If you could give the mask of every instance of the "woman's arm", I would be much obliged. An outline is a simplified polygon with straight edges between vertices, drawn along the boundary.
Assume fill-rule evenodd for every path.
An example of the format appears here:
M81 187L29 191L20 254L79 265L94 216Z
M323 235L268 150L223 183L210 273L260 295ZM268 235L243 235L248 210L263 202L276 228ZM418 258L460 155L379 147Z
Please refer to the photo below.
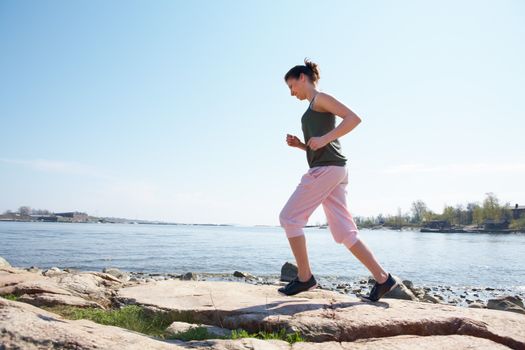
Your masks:
M293 135L287 134L287 136L286 140L289 146L296 147L305 151L306 151L307 147L307 145L301 142L299 138L298 137Z
M332 141L343 136L355 128L362 120L351 110L332 96L325 93L318 93L315 104L318 110L319 109L333 113L335 115L340 116L343 120L339 125L329 132L322 136L310 138L307 144L307 146L315 150L323 147Z

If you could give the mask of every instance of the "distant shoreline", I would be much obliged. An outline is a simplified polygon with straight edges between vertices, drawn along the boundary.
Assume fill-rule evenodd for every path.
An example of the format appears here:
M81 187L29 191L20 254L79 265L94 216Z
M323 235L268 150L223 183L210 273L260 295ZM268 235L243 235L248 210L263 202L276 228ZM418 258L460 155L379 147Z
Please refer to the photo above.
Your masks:
M164 222L141 220L129 220L127 219L113 220L108 219L103 221L55 221L33 220L11 219L0 218L0 222L49 223L69 223L92 224L139 224L154 225L177 226L186 226L241 227L245 226L250 227L269 227L278 228L281 226L275 225L261 225L263 224L251 225L223 224L203 223L180 223ZM457 227L449 229L429 229L424 226L413 225L401 226L373 225L374 226L362 225L358 229L379 230L406 231L416 231L424 233L428 232L443 233L525 233L525 229L502 229L498 230L494 229L473 228ZM328 225L307 225L302 228L311 228L328 229Z

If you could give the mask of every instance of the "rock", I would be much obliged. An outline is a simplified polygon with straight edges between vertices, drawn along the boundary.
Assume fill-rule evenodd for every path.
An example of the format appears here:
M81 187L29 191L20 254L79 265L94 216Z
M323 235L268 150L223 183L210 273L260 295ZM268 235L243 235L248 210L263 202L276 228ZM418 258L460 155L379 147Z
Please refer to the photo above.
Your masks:
M391 298L398 299L411 300L415 301L419 299L413 294L411 290L406 287L403 283L398 283L398 285L392 290L384 295L383 298ZM396 278L395 275L394 278Z
M427 293L427 291L426 291L422 288L413 287L412 289L409 288L410 291L420 300L422 300Z
M485 308L485 304L484 306L483 304L478 302L475 302L468 305L469 308Z
M445 301L444 300L443 296L439 295L440 294L436 294L432 296L436 297L435 298L439 300L439 302Z
M102 272L106 273L115 277L120 280L125 281L129 281L130 278L129 273L124 272L120 270L117 268L104 268Z
M24 269L29 272L43 274L43 271L37 267L35 266L31 266L31 267Z
M487 309L492 309L504 311L509 311L518 313L525 314L525 310L521 305L514 303L519 300L513 297L503 296L493 299L489 299L487 305Z
M441 336L446 339L453 335L468 336L475 341L481 338L514 348L525 348L525 328L521 326L525 320L524 316L515 313L395 299L382 299L377 302L363 302L356 298L333 291L316 289L291 297L280 296L275 286L250 284L242 282L169 280L147 285L138 285L119 289L115 298L124 304L146 305L151 308L177 314L191 315L193 322L224 327L230 329L243 328L250 332L256 332L261 329L277 331L282 328L299 331L306 340L317 342L354 342L349 347L359 342L368 342L369 349L374 349L372 341L400 336L412 337L413 344L404 348L421 348L417 341L428 336ZM468 344L458 343L455 347L452 339L447 348L468 348ZM303 344L308 347L315 345Z
M69 273L79 273L80 271L80 270L73 268L71 268L67 267L62 270Z
M296 265L289 262L285 262L281 268L281 273L280 280L282 281L289 282L293 280L297 275L298 273L298 269Z
M504 298L509 301L523 308L524 308L524 304L522 299L520 298L522 297L515 295L517 296L505 296Z
M257 278L253 275L245 272L235 271L233 274L234 277L244 278L249 279L253 279Z
M52 268L44 270L43 273L43 275L49 277L57 275L59 275L64 274L68 272L66 272L57 267L52 267Z
M49 269L47 276L42 275L12 268L0 268L0 295L13 294L20 296L25 295L23 301L37 305L58 305L62 301L67 305L89 306L90 305L107 307L111 305L111 300L112 292L122 286L123 282L109 274L97 272L87 272L75 273L59 272L58 269Z
M64 305L80 307L93 307L105 309L103 306L95 302L86 300L80 297L71 295L56 294L46 293L40 293L38 294L24 294L19 297L16 301L25 302L31 304L35 306L49 306Z
M205 328L208 334L212 337L228 337L231 335L231 331L227 329L209 325L201 324L193 324L182 322L173 322L166 330L170 335L175 336L179 333L185 332L195 328Z
M32 281L45 279L45 277L40 274L28 272L26 270L9 267L0 267L0 295L12 294L16 285L28 281Z
M414 287L413 282L409 280L403 280L402 283L408 288L412 290Z
M96 272L82 272L75 274L68 274L52 277L53 280L60 286L83 296L98 299L106 299L108 295L108 289L121 287L122 283L123 282L110 275Z
M197 280L197 275L195 273L191 272L188 272L184 274L181 276L182 281L183 280Z
M215 322L236 316L225 311L232 308L247 321L262 321L254 326L266 325L272 329L282 327L301 332L311 339L318 339L315 343L301 342L290 345L282 340L264 340L249 338L230 340L217 339L201 341L160 340L118 327L101 325L88 320L70 320L28 304L7 300L0 298L0 344L7 349L118 349L123 348L137 350L149 349L240 350L270 350L379 349L492 349L523 348L525 344L525 332L522 328L523 316L494 310L479 310L398 300L380 301L376 303L364 303L335 292L317 291L304 293L301 298L282 297L272 293L276 288L269 286L258 286L234 282L204 282L175 280L140 286L148 287L147 292L159 289L185 286L181 292L178 288L169 289L177 293L164 298L167 303L178 303L179 307L199 316L208 309L209 300L197 291L209 288L216 297L217 310L212 314L219 317Z
M0 298L0 348L11 349L43 349L47 348L62 349L121 349L125 343L127 348L139 350L144 349L166 349L184 349L174 344L168 344L151 338L147 336L118 327L106 326L87 320L67 320L56 314L49 312L26 303L11 301Z
M425 294L422 299L422 301L424 301L434 303L439 303L440 301L436 298L428 294Z
M65 289L61 288L54 282L49 280L37 280L35 281L28 281L16 284L13 290L13 294L17 295L30 294L39 294L43 293L52 294L71 296L72 294L71 292Z
M0 267L11 267L11 265L7 260L0 256Z

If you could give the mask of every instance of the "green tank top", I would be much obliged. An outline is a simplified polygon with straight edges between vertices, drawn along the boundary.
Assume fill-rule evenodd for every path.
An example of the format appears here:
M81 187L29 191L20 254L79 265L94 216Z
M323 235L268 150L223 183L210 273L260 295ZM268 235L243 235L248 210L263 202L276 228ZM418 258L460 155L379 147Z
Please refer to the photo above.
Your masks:
M335 128L335 114L328 112L321 112L313 110L312 106L317 93L312 100L308 108L301 118L302 129L306 145L311 137L315 137L322 136ZM323 147L314 151L309 147L307 147L306 152L307 160L310 168L321 166L329 165L346 166L347 158L343 155L340 143L338 139L335 139Z

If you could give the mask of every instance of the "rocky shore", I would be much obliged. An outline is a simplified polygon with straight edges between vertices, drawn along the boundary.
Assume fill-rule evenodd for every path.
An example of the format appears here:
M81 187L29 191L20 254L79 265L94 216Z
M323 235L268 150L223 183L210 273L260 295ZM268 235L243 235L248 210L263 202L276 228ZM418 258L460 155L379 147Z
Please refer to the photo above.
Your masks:
M367 293L373 282L371 278L345 282L323 279L319 288L293 297L284 297L277 293L277 286L286 283L296 272L294 264L284 263L280 276L254 276L246 272L236 271L231 274L206 274L189 272L184 274L153 274L126 272L113 268L107 268L102 271L81 271L65 268L40 269L36 267L17 268L0 258L0 297L0 336L0 349L18 349L69 348L73 349L128 348L175 349L179 348L246 349L317 349L332 348L336 349L427 348L482 348L491 349L504 348L525 349L525 311L522 296L508 293L504 290L473 290L457 296L452 288L438 288L416 287L409 281L396 276L402 283L377 303L360 301L357 296ZM45 308L63 306L109 310L122 308L130 305L137 305L154 314L168 314L176 320L169 325L167 331L178 334L194 327L205 327L213 339L184 341L176 339L160 339L113 326L106 326L86 320L69 320ZM243 330L251 332L284 330L301 334L305 341L291 344L283 340L237 339L217 339L230 336L233 330ZM452 300L464 301L464 306ZM447 290L453 297L446 297Z

